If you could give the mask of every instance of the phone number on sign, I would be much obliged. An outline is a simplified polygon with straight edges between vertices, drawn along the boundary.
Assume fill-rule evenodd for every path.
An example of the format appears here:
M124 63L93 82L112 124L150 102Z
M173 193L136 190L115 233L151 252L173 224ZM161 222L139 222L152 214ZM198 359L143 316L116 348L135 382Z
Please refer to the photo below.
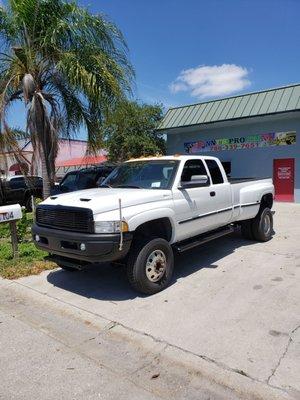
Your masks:
M246 149L250 149L258 147L263 147L268 145L264 143L259 142L261 143L245 143L237 144L219 145L211 146L210 151L216 151L229 150Z

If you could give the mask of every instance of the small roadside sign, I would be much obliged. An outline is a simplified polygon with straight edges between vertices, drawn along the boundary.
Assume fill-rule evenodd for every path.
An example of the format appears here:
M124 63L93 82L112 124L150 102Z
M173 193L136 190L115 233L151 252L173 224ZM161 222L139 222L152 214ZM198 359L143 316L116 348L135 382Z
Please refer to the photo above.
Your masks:
M17 232L16 221L22 218L22 212L21 207L19 204L17 204L6 206L0 206L0 223L10 223L11 241L12 245L13 255L14 258L18 256L18 241Z
M0 223L6 223L12 221L17 220L22 218L22 213L21 206L18 204L13 204L15 205L4 206L0 206Z

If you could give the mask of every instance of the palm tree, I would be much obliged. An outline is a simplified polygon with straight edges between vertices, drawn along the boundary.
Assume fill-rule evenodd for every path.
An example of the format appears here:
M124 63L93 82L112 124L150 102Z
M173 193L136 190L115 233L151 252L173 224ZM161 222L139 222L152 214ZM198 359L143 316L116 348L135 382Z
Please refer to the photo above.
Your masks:
M35 161L40 160L44 182L44 197L48 197L55 173L55 159L58 148L58 138L73 135L82 125L86 128L90 151L95 151L102 144L100 127L105 116L130 89L133 76L133 71L128 59L126 43L120 31L102 15L94 15L75 3L62 0L8 0L8 7L0 7L0 40L1 44L0 61L0 150L8 147L16 150L17 146L15 137L7 122L6 116L9 107L16 101L22 101L26 104L27 122L27 132L32 141Z

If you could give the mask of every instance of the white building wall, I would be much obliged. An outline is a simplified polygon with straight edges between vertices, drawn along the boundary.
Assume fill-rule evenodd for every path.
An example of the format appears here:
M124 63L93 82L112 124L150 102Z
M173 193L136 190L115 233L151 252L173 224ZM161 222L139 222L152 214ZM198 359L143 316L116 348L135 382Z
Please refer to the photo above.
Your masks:
M229 138L274 132L281 132L296 131L296 144L291 145L263 147L250 149L231 150L207 152L202 154L214 156L219 158L223 161L231 161L232 170L231 177L258 177L273 176L273 160L283 158L295 158L295 186L294 193L296 202L300 202L300 112L293 113L285 114L269 115L265 117L254 118L250 118L242 120L221 122L203 126L179 128L166 131L167 135L167 148L168 154L186 154L184 148L184 143L200 140L207 140L225 138Z

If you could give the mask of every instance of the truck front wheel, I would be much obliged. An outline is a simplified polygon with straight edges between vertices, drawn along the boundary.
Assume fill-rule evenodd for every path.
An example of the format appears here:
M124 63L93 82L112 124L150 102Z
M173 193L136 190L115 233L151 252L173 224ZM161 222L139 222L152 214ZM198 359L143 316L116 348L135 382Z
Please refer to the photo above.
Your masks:
M142 241L135 241L129 255L127 265L127 273L130 284L136 290L142 293L150 295L158 292L166 288L169 284L171 280L174 266L174 260L173 251L169 243L165 240L161 238L155 238Z

